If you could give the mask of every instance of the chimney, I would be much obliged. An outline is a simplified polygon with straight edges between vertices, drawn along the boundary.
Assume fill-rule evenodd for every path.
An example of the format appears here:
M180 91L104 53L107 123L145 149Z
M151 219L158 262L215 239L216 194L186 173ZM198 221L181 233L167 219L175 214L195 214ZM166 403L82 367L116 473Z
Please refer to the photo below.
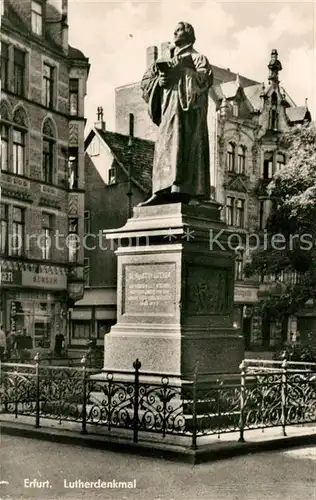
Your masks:
M157 46L151 46L147 48L146 53L146 62L148 68L150 66L157 60L158 56L158 50Z
M160 57L165 59L166 58L170 58L170 42L163 42L160 47L161 53Z
M104 132L106 131L106 124L104 120L103 119L103 107L101 106L100 105L97 109L97 120L94 124L94 126L96 129L101 131Z
M129 115L129 135L132 139L134 136L134 115L135 114L131 113Z

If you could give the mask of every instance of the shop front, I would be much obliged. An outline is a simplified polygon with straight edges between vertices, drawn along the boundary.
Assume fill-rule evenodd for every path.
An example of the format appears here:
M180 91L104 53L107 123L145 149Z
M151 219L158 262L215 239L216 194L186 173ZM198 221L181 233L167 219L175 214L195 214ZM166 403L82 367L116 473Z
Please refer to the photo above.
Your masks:
M255 306L258 301L257 291L257 287L249 285L245 283L241 284L235 284L234 295L234 323L235 327L240 329L243 335L245 344L245 349L250 350L252 345L254 344L260 332L258 331L259 327L256 320L255 313Z
M15 337L24 337L23 345L28 349L47 352L54 350L56 335L63 334L66 339L67 321L65 294L67 290L67 269L56 266L37 266L29 265L26 270L24 264L7 262L1 265L1 321L5 330Z

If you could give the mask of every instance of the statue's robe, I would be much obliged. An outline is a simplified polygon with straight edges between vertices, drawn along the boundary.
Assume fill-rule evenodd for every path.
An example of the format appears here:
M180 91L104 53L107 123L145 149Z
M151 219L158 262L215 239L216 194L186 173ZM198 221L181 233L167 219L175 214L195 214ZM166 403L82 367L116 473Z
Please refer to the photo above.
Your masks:
M195 69L189 67L168 69L171 83L167 88L160 88L158 81L159 73L155 62L150 66L143 78L141 84L144 99L148 106L150 116L153 122L160 127L155 147L152 182L152 190L154 194L170 190L174 192L186 194L203 199L210 199L210 171L209 144L207 124L208 91L212 81L212 72L207 58L193 49L192 44L178 50L176 48L173 55L191 55Z

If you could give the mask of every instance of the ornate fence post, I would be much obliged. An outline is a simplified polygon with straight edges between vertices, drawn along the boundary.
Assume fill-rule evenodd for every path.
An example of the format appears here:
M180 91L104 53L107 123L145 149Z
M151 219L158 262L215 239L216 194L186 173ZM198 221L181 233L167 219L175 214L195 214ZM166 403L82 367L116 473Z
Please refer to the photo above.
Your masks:
M193 390L192 397L193 401L192 408L192 441L191 448L193 449L197 449L197 392L198 370L198 363L197 361L195 368L193 380Z
M133 440L136 444L138 441L138 421L139 399L139 371L141 367L141 363L137 358L133 364L133 368L135 369L134 388L134 405L133 426Z
M86 387L87 381L86 372L87 358L85 353L81 360L82 370L82 384L83 390L82 411L82 423L81 434L87 434L86 426L87 414L87 407L86 409L87 403L87 385Z
M286 415L287 409L286 405L287 401L287 371L288 365L287 358L285 350L282 355L282 368L281 389L281 406L282 404L281 413L281 420L282 424L283 436L286 436L286 429L285 431L286 423Z
M244 436L245 418L245 413L246 391L246 377L247 365L245 361L246 360L243 360L239 367L241 371L241 376L240 397L240 418L239 422L240 436L238 441L241 442L245 442Z
M16 369L13 373L14 381L14 393L15 411L15 418L18 418L18 403L19 405L18 398L18 373Z
M35 407L36 412L35 427L38 428L40 427L40 357L39 353L37 353L34 358L35 364L35 373L36 393L36 409Z

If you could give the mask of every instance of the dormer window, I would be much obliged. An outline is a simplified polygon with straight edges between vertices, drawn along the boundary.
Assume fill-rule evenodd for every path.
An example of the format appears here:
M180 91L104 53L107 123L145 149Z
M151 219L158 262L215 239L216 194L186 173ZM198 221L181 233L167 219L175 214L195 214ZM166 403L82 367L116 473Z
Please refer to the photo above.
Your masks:
M43 19L42 4L38 2L34 1L32 1L31 15L33 16L31 17L32 23L32 29L33 33L40 36L42 35Z

